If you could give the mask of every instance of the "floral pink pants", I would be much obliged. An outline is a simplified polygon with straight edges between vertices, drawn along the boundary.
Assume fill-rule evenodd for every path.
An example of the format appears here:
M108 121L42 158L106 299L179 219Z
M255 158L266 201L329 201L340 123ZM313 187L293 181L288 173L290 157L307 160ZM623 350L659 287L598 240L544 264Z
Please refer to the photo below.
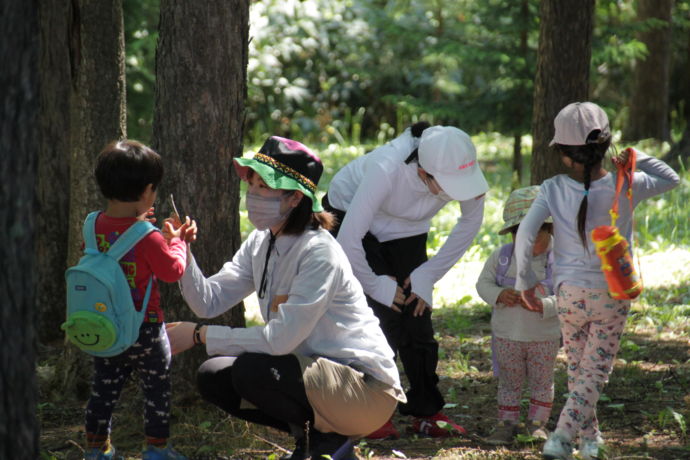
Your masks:
M498 367L498 393L497 398L499 412L498 416L499 420L505 420L518 421L520 413L520 401L522 396L523 384L526 378L531 392L528 420L547 421L550 415L554 394L554 364L560 344L559 340L532 342L522 342L495 337L494 350Z
M581 438L593 439L600 434L595 409L601 392L613 367L613 362L619 348L621 335L624 329L631 301L613 299L605 289L592 289L562 284L559 289L557 300L559 320L568 364L568 382L569 396L559 418L557 428L569 434L572 440L579 434Z

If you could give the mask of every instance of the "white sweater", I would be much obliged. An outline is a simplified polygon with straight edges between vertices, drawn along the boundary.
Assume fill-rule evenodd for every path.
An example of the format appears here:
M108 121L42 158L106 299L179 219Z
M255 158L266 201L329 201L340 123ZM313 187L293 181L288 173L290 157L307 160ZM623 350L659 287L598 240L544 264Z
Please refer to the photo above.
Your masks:
M539 228L544 220L549 216L553 217L554 235L554 284L556 288L562 283L588 288L606 288L607 284L601 270L601 264L590 236L593 229L598 226L611 224L610 211L615 194L616 174L607 173L604 177L592 182L589 189L586 225L587 249L583 247L577 229L577 214L584 195L584 184L562 174L544 181L536 198L519 227L516 239L515 255L518 269L516 290L524 290L532 287L538 282L530 262L533 245ZM660 194L677 186L680 178L666 163L638 151L637 158L637 168L633 180L633 206L639 204L642 200ZM627 180L619 200L619 217L616 224L621 234L632 244L632 218L629 201L625 195Z
M425 233L429 231L431 219L447 204L453 200L445 194L433 195L417 174L417 163L404 164L404 161L418 145L418 139L413 137L408 129L401 136L348 164L335 175L329 187L328 198L332 206L347 213L339 231L338 239L349 259L355 274L367 294L384 305L392 305L397 283L386 275L377 276L367 262L361 239L370 231L379 241L384 242ZM460 258L471 244L482 223L484 208L484 196L460 202L461 215L446 241L437 254L411 273L411 291L433 306L432 295L433 287Z
M491 323L493 333L496 337L523 342L555 340L560 337L560 331L556 305L556 295L550 295L542 298L543 308L543 313L533 312L519 306L507 306L497 302L498 295L507 287L497 285L496 276L500 249L494 251L486 262L476 284L477 292L483 300L493 307ZM532 258L531 266L539 280L545 278L547 252ZM509 277L515 277L517 270L514 256L512 257L505 275Z
M306 231L301 235L278 236L267 269L268 282L265 297L258 301L265 325L246 328L233 328L225 326L208 326L205 345L209 355L225 355L236 356L244 352L256 352L278 355L293 353L309 356L322 356L357 369L396 389L400 400L404 400L394 356L372 311L367 304L361 286L353 275L345 254L332 236L324 229ZM269 242L269 231L254 230L234 256L216 275L206 278L192 258L180 282L183 296L192 310L201 318L213 318L227 311L259 287Z

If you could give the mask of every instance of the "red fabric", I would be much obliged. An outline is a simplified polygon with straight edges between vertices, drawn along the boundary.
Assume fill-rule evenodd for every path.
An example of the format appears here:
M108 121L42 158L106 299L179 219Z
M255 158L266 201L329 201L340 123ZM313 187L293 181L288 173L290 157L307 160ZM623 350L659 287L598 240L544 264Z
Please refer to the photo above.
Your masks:
M158 285L158 280L166 282L177 282L182 276L186 266L186 243L178 238L173 238L169 245L160 231L152 231L119 260L131 288L133 301L137 309L141 308L150 276L153 274L153 284L145 318L146 322L161 323L165 320L160 304L160 293ZM95 227L98 246L101 252L106 251L137 219L133 217L120 218L110 217L102 213L97 218Z

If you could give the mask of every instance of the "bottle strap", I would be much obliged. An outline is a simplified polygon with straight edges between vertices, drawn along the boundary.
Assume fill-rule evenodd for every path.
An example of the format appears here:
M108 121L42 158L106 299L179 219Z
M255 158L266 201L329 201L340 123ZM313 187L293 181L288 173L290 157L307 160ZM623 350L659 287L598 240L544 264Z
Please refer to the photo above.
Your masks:
M628 186L626 192L626 196L629 202L631 218L631 237L634 237L635 229L635 225L633 199L633 179L636 168L636 159L637 153L634 148L630 147L625 150L628 152L628 161L624 164L617 164L617 171L616 190L612 207L610 211L611 217L611 226L615 227L616 221L619 216L618 212L619 208L619 196L622 190L625 181L627 178ZM639 255L635 255L634 259L637 261L637 271L641 284L644 285L642 275L641 264ZM633 254L632 240L629 249Z

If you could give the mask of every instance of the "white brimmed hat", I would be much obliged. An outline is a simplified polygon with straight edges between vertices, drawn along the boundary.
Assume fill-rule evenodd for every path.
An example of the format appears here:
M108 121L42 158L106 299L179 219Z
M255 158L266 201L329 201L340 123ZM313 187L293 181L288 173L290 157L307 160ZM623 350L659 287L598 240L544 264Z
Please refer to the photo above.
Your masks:
M583 145L587 144L587 139L591 132L595 130L601 130L600 139L608 139L610 136L609 120L605 112L596 104L589 102L576 102L568 105L561 110L554 120L555 134L549 145L559 144L564 145Z
M420 139L418 150L419 165L429 174L433 176L445 193L455 200L464 201L486 193L489 188L477 161L476 150L469 136L458 128L447 126L433 126L424 130Z
M540 186L535 185L513 190L506 201L503 212L503 216L504 224L502 228L499 232L499 236L505 234L512 228L520 223L526 215L532 203L538 195ZM553 220L549 217L545 222L549 223Z

